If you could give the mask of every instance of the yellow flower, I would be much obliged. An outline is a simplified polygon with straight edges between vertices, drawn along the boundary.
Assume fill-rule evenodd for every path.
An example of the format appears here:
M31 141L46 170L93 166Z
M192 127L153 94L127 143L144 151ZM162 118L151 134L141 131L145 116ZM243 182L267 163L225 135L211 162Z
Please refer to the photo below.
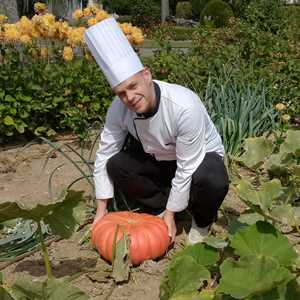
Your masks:
M76 20L77 20L81 19L84 15L81 9L78 9L74 11L72 15L72 18Z
M275 108L277 109L275 110L281 111L286 109L286 105L282 103L278 103L279 104L276 104Z
M133 27L133 31L131 35L132 35L133 39L133 43L137 45L143 43L144 41L144 37L141 30L139 28L135 27Z
M21 35L20 40L21 43L26 44L30 44L32 43L32 39L29 35L25 34L23 35Z
M109 15L106 11L102 10L100 10L96 15L96 17L95 17L98 22L99 22L109 17Z
M128 23L121 23L123 24L119 24L119 25L124 33L126 35L131 33L132 31L132 25Z
M34 11L37 13L41 13L45 12L46 8L46 4L44 3L38 2L34 4Z
M66 22L56 22L54 26L55 26L56 30L56 37L61 40L62 40L67 38L71 29L69 26L70 25Z
M88 25L91 26L95 25L96 23L97 25L97 19L95 18L90 18L88 21Z
M71 61L73 58L73 51L71 47L64 47L63 52L63 57L65 61Z
M4 24L7 20L7 16L3 15L0 15L0 24Z
M17 42L19 40L20 36L20 34L15 24L5 24L4 27L3 37L6 42Z
M43 46L40 50L40 56L43 58L47 58L49 56L49 52L48 48L44 47Z
M291 118L289 114L285 114L282 116L282 120L285 122L289 122Z
M72 46L75 46L80 43L84 43L84 39L83 36L86 29L85 27L80 27L76 28L70 29L68 36L67 43Z
M93 13L90 8L91 7L86 7L83 11L84 18L85 17L89 17L93 15Z
M22 16L20 20L16 24L17 27L20 32L20 34L32 36L32 32L36 29L34 29L34 25L26 16Z

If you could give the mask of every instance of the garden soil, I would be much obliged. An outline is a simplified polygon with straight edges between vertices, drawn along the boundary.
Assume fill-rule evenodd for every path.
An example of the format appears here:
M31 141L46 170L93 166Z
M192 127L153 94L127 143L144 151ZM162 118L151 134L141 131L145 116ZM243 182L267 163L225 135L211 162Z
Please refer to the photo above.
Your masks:
M115 284L111 276L111 266L100 258L98 254L89 243L80 243L84 235L88 231L90 224L88 224L75 233L71 239L67 240L60 239L51 242L48 247L51 262L53 269L54 277L59 278L68 277L73 284L85 292L93 299L127 300L132 299L154 300L159 299L159 286L171 256L183 247L190 222L186 220L179 222L179 230L174 246L163 259L152 261L147 261L137 267L132 268L128 282L120 284ZM51 147L46 144L32 144L30 145L7 146L0 149L0 203L11 201L30 207L34 206L38 203L43 204L52 202L48 192L49 177L52 173L52 190L54 195L59 195L72 181L81 176L77 169L59 153L53 151ZM34 280L41 280L46 278L42 255L37 251L14 263L0 262L0 269L4 274L5 281L9 284L25 275L30 277ZM82 150L72 135L66 135L60 137L56 144L62 146L68 155L76 159L74 153L65 147L66 143L88 157L89 149ZM227 211L237 214L246 208L230 191L224 202ZM90 185L85 181L79 181L72 187L76 190L83 191L87 201L91 202L92 195ZM225 223L221 217L213 229L220 232L225 230ZM93 160L96 153L92 153ZM60 166L53 174L53 170Z

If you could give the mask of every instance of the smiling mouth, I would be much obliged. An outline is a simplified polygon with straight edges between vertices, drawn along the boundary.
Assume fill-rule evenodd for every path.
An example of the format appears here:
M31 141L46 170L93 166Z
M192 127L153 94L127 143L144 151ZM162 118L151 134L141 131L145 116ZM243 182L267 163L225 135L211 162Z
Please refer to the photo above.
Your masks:
M141 98L139 99L132 104L131 107L135 107L141 100L143 98Z

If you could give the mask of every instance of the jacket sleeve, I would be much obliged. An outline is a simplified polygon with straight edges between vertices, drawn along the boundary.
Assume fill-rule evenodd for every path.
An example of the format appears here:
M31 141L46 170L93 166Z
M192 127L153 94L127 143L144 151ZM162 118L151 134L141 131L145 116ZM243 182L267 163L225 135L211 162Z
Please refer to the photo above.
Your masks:
M96 199L108 199L114 197L114 189L113 184L111 180L108 175L106 168L107 161L114 155L121 151L123 145L127 134L127 130L122 127L122 107L118 104L118 100L114 100L109 109L107 113L104 127L100 137L99 147L97 151L96 156L93 173L94 177L95 191Z
M192 107L184 110L180 115L178 121L176 144L176 153L177 167L175 175L172 181L172 188L171 188L167 204L167 209L176 212L184 210L188 205L190 193L190 188L193 174L201 163L204 158L206 152L205 141L205 114L202 105L199 100L199 105L195 105Z

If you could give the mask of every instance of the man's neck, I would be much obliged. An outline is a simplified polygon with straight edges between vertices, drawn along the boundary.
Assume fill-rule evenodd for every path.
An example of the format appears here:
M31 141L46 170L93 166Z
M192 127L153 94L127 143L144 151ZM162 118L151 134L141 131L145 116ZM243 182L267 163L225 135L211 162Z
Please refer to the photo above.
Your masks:
M151 101L153 105L151 106L151 110L148 112L141 114L136 114L140 117L142 117L146 119L151 117L155 115L159 108L160 100L160 98L161 92L159 87L158 84L152 81L152 94Z

